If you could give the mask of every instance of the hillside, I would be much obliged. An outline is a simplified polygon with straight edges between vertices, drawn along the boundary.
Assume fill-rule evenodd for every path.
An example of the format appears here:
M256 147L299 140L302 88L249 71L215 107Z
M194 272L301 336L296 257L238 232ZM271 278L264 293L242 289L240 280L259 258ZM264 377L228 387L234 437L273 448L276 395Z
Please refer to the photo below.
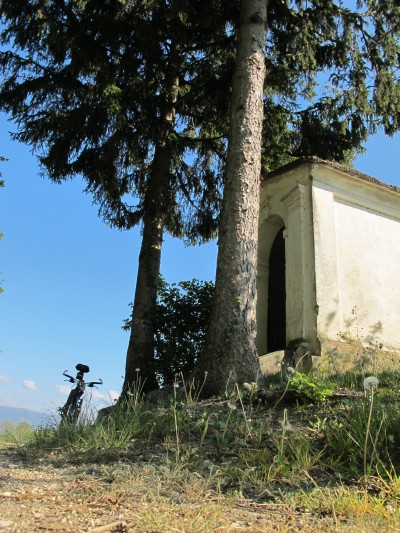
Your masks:
M14 424L18 424L24 422L29 424L33 426L38 426L42 424L46 417L45 414L30 410L21 408L5 406L0 406L0 424L3 422L11 422Z

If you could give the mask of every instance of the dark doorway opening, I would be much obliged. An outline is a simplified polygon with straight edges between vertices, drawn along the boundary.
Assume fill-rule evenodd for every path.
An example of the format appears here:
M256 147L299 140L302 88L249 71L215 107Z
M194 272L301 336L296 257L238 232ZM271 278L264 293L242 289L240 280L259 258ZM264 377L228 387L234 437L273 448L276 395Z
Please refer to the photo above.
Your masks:
M285 240L283 236L284 228L281 228L275 238L270 252L269 265L268 294L268 309L267 336L268 352L272 352L286 348L286 297L285 274Z

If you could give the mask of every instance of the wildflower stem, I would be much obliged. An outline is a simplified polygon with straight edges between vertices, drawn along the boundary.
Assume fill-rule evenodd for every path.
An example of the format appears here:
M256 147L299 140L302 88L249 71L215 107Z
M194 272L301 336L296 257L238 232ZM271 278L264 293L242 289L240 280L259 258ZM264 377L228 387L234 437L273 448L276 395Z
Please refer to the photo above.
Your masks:
M287 381L285 388L282 394L276 402L271 409L271 412L275 410L275 409L282 400L286 394L287 391L290 384L290 377Z
M364 471L364 482L366 485L367 479L367 455L368 443L368 439L370 435L370 430L374 400L374 387L370 387L371 396L370 399L370 406L365 436L364 449L364 465L363 463Z
M238 384L236 384L236 386L237 392L241 407L245 423L246 431L246 439L250 438L251 439L253 438L252 435L250 427L248 422L246 412L243 403L240 391Z
M180 451L180 446L179 431L177 417L177 401L176 388L175 385L173 389L174 393L174 401L173 412L174 416L175 432L176 439L177 453L179 457Z

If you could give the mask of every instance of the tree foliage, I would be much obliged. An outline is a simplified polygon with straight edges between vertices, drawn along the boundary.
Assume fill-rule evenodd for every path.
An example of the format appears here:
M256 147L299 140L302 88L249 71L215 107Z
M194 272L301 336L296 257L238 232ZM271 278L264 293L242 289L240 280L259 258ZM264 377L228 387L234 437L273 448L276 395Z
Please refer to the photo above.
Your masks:
M167 77L174 55L180 83L174 122L163 135L173 146L173 164L170 170L170 195L167 228L174 236L186 235L190 241L206 239L216 231L215 209L219 200L218 188L214 186L221 169L215 155L223 151L218 127L226 107L217 88L224 81L226 64L215 56L221 48L220 40L229 39L216 29L211 13L199 15L203 3L192 1L190 11L182 9L182 2L157 1L131 2L116 0L67 0L59 1L1 0L0 13L5 26L1 34L3 50L0 54L0 65L4 76L0 94L0 107L10 115L18 126L13 138L32 146L37 154L44 173L56 183L82 174L86 182L86 191L92 194L103 218L109 223L120 228L128 228L140 222L143 216L145 192L155 148L163 128ZM189 151L195 156L191 165L185 155ZM201 40L202 52L196 53Z
M223 163L212 157L212 153L223 155L227 127L220 118L226 116L238 15L238 1L210 0L186 3L149 0L145 2L73 0L2 0L0 10L3 22L1 64L4 78L0 95L0 104L18 124L14 138L35 147L44 171L54 182L83 175L104 219L118 227L129 227L139 222L143 214L146 183L159 131L166 67L170 62L172 41L177 43L180 56L181 84L176 109L176 127L168 133L174 144L174 163L171 169L171 205L166 227L174 234L193 240L216 234L221 182L215 183L215 169L220 177ZM265 110L263 156L264 169L270 170L293 158L306 155L317 155L322 158L346 161L350 150L360 147L368 134L381 125L389 135L398 129L399 92L397 78L397 59L399 7L393 0L359 2L356 10L334 0L296 1L269 2L266 48ZM195 154L193 165L184 155Z
M382 127L386 134L393 135L400 127L399 48L400 26L400 4L394 0L361 0L357 2L345 2L334 0L281 0L276 2L269 2L266 48L265 115L263 158L265 170L272 170L271 160L293 158L304 156L316 155L324 159L347 162L353 149L359 149L370 134Z

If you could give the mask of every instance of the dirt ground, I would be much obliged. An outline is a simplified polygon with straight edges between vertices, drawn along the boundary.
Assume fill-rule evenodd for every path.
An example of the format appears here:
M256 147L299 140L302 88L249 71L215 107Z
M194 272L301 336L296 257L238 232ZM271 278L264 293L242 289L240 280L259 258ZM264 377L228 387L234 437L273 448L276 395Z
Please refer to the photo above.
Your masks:
M178 472L165 472L166 467L156 467L144 463L139 465L119 464L103 466L94 464L58 466L47 460L32 462L21 461L16 454L9 450L0 450L0 533L51 532L89 532L93 533L168 532L198 533L203 532L303 532L307 533L339 531L366 532L383 531L397 531L375 521L361 526L349 520L349 516L337 516L292 509L283 504L271 503L257 503L237 497L224 497L209 490L202 479L187 479Z

